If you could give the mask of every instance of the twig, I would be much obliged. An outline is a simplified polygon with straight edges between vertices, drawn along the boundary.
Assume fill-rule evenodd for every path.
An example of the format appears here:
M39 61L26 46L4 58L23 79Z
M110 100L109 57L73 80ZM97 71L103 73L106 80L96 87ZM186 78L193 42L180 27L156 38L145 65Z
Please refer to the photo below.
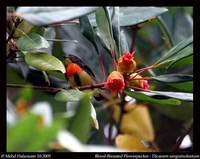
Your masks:
M75 22L71 21L72 22L65 22L53 24L48 26L49 27L58 27L64 25L70 25L71 23L71 25L75 24L79 24L79 22Z
M135 90L143 91L148 92L150 92L152 90L144 89L137 87L133 86L125 85L125 87L134 89Z
M102 78L104 83L106 79L105 80L106 76L105 78L105 72L103 60L101 54L99 54L99 62L101 67L102 73Z
M120 113L119 120L117 124L118 135L119 134L121 133L120 128L120 124L121 126L122 119L124 112L124 106L126 102L125 99L125 94L122 94L122 101L119 106L120 106Z
M14 27L8 37L6 41L7 44L13 37L15 30L18 26L23 20L17 19L14 23Z
M24 87L28 88L37 89L43 91L52 92L56 92L62 89L60 88L47 87L43 86L36 86L26 85L12 84L7 84L7 87L20 88L26 88Z
M179 148L182 142L186 135L190 133L192 131L193 127L193 122L188 129L184 132L184 134L179 137L178 140L174 146L172 150L172 152L176 152Z
M108 135L108 144L111 145L113 144L112 138L113 128L113 120L112 115L113 117L113 110L111 106L109 109L109 113L110 117L109 118L109 122Z
M27 87L25 88L29 87L28 88L36 89L44 91L52 92L56 92L60 90L63 90L64 88L46 87L47 86L33 86L27 85L11 84L7 84L7 87L22 88ZM100 84L89 85L77 87L75 87L79 90L84 90L89 89L100 88L104 86L106 84L104 83L98 83ZM72 89L71 87L70 89Z

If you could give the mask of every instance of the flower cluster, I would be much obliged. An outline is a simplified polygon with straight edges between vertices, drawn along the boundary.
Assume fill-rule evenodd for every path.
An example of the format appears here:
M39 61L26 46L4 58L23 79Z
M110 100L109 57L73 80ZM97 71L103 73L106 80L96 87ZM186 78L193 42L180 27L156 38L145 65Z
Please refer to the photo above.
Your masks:
M134 72L134 71L136 67L136 63L134 60L133 61L135 52L130 53L127 51L125 51L123 55L124 56L119 57L118 62L118 71L115 71L111 72L107 79L107 81L104 87L116 94L123 91L125 84L129 86L133 86L139 88L146 89L149 87L148 82L148 81L142 78L139 74L135 73Z

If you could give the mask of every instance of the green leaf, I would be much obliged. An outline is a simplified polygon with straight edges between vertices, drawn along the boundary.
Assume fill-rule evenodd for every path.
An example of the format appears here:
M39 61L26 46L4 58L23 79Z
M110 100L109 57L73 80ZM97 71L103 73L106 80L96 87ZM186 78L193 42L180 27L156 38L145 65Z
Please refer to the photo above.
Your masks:
M59 92L55 95L55 99L59 101L66 102L77 102L81 100L85 94L84 92L77 90L71 90L65 91L67 90L63 90ZM99 129L99 126L96 114L96 112L91 102L90 103L90 113L92 124L92 125L95 129Z
M166 36L168 40L170 45L171 45L172 48L174 45L174 41L170 31L170 29L166 23L164 19L163 21L163 18L160 16L159 15L157 19L158 21L161 25L159 26L161 26L161 30L162 30L165 36L165 38Z
M137 25L144 22L149 21L153 19L157 16L162 14L167 11L169 11L165 8L157 7L121 7L120 10L120 26L132 26Z
M49 43L45 40L47 39L45 39L38 34L31 32L22 36L16 41L16 45L18 48L19 49L23 51L28 51L38 49L44 48L48 48L49 47Z
M179 90L187 92L193 92L193 81L188 81L188 82L174 83L165 83L168 85Z
M77 40L73 40L59 39L48 39L50 38L46 39L47 41L58 42L65 42L74 43L78 43L78 41Z
M113 7L112 22L112 26L114 39L119 50L118 58L122 55L121 51L120 38L120 20L119 15L120 15L119 11L119 7Z
M85 93L81 91L77 90L69 90L65 91L67 90L63 90L59 92L55 95L55 99L59 101L68 102L75 102L80 101L80 100L83 96Z
M83 16L79 18L81 29L82 34L86 37L85 38L89 40L93 45L94 46L97 53L98 54L99 54L99 50L96 42L95 37L96 36L92 27L87 16Z
M35 152L41 150L45 148L48 148L49 143L55 139L58 132L61 128L62 127L62 123L58 121L55 121L50 127L46 127L39 129L38 130L37 134L36 134L31 138L30 143L24 150L26 152Z
M13 36L16 38L18 38L24 35L24 32L26 34L30 32L31 32L31 31L34 26L26 21L21 21L23 22L19 23L19 25L18 25L16 30L15 31ZM11 24L14 25L14 24L15 23Z
M92 121L92 125L94 128L98 130L99 128L99 126L97 118L96 111L94 107L90 101L91 110L90 111Z
M26 101L30 101L32 99L33 95L33 89L28 87L26 87L21 89L20 90L20 98L22 98L26 100Z
M91 108L90 103L90 99L88 95L84 95L83 97L78 104L75 115L70 119L68 129L74 136L78 138L81 142L86 143L88 138L88 134L90 129L90 110Z
M29 31L32 32L39 34L41 36L43 36L45 32L45 28L43 27L35 26Z
M166 98L168 97L164 98L166 97L163 98L163 95L149 94L149 91L147 95L146 93L148 92L137 92L125 91L126 94L138 100L152 102L152 103L161 104L175 105L179 105L182 103L178 100L173 98Z
M194 54L190 55L187 57L185 57L181 59L176 61L177 62L172 62L169 67L168 69L172 67L178 66L182 66L189 65L193 64L193 55Z
M157 95L161 96L170 97L182 100L189 101L193 101L193 93L176 92L172 92L158 91L153 91L149 92L140 92L149 96L153 96Z
M173 56L172 60L173 60L167 68L167 70L168 70L173 67L178 66L180 66L180 63L183 67L184 65L193 64L193 59L190 61L187 60L188 57L193 56L193 47L191 46L188 47L179 52L175 58ZM186 63L183 63L184 62ZM177 64L178 62L178 65Z
M123 53L125 51L129 51L129 47L128 44L127 39L123 30L121 30L120 35L121 39L120 37L121 52Z
M181 42L174 47L163 56L159 59L158 60L154 65L158 65L156 66L159 67L164 64L168 63L170 64L171 62L175 62L185 57L187 57L191 55L192 53L193 55L193 47L191 47L193 45L193 37L191 37ZM187 47L190 47L190 48L188 51ZM187 48L186 49L186 50L183 49ZM183 52L181 51L184 50Z
M151 77L151 79L158 80L156 81L162 82L172 87L182 91L189 92L193 92L193 75L183 74L169 74L165 75L160 75L155 77Z
M16 13L17 14L23 19L33 24L38 26L49 25L54 23L58 23L75 19L81 16L89 14L93 12L98 8L96 7L18 7Z
M40 118L38 115L29 114L21 118L21 119L17 124L12 127L10 127L7 131L7 151L10 152L22 152L30 142L30 139L36 134L37 130L37 122L38 122Z
M185 102L183 101L180 107L173 107L169 105L166 105L163 107L159 105L154 104L153 107L155 107L160 112L173 119L178 120L187 121L192 119L193 117L193 103L191 102Z
M193 79L193 75L185 74L168 74L164 75L160 75L155 77L152 77L150 78L161 82L170 83L184 82L188 81L192 81Z
M157 16L162 14L168 11L168 9L159 7L120 7L119 10L119 22L121 27L131 27L147 21L151 21L153 19ZM90 15L90 19L89 17L92 26L97 26L96 21L94 19L93 15ZM112 8L114 7L110 7L110 11Z
M110 19L109 15L109 11L105 8L101 7L100 8L96 10L96 20L99 31L99 32L104 43L109 50L114 51L114 50L113 33L112 32Z
M43 71L62 71L60 72L65 73L65 68L63 64L60 60L53 56L47 53L42 52L32 53L34 52L30 52L25 55L25 59L26 63L27 63L37 69Z
M15 126L11 127L8 129L7 142L7 151L10 152L33 152L40 151L48 147L48 144L55 139L57 133L61 128L63 124L62 123L64 122L59 121L55 121L52 125L47 127L43 126L41 127L39 124L41 117L32 114L28 114L28 115L22 118Z

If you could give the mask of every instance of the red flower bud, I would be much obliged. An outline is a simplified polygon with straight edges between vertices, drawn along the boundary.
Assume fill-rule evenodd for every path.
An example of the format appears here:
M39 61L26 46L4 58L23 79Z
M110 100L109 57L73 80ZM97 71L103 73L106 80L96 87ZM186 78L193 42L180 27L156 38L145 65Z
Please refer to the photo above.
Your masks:
M124 79L121 73L117 71L112 71L114 72L111 72L107 79L107 83L105 85L106 88L111 91L115 93L116 95L118 92L122 92L124 88Z
M143 78L139 75L136 75L136 73L134 73L130 75L130 79L131 77L132 79L126 81L126 83L127 85L136 87L140 88L145 89L149 88L149 85L147 80L141 79Z
M134 56L134 54L135 52L130 53L127 51L125 51L123 56L121 56L118 60L118 67L119 71L123 74L128 74L133 72L136 66L136 62L133 60Z

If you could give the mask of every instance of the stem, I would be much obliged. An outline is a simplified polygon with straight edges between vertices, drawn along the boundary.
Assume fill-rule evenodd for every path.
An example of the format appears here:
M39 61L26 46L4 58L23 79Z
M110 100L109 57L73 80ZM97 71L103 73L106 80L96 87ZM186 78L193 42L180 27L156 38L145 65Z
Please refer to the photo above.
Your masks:
M152 90L144 89L137 87L133 86L125 85L125 87L135 89L133 90L137 90L149 92Z
M139 74L149 69L156 68L156 66L152 65L147 67L134 71Z
M63 23L58 23L50 25L48 26L51 27L58 27L64 25L69 24L73 25L71 24L79 24L79 22L61 22Z
M104 83L106 79L105 78L105 71L103 61L101 54L99 54L99 62L101 67L102 73L102 77Z
M7 84L7 87L22 88L26 87L27 88L37 89L40 90L50 92L56 92L64 89L62 88L49 87L43 86L33 86L27 85L11 84ZM100 88L104 86L106 84L104 83L98 83L100 84L89 85L77 87L75 87L79 90L84 90L89 89ZM66 90L68 90L67 88Z
M129 78L125 79L129 81L130 80L148 80L152 78L146 77L140 78L136 78L132 77L134 78Z
M113 70L116 71L117 69L117 65L115 59L115 53L113 49L112 51L112 56L113 66Z
M178 140L174 146L172 150L172 152L176 152L179 148L182 142L186 135L190 133L192 131L193 127L193 121L192 123L188 129L184 132L184 134L179 137Z
M121 133L120 129L121 121L122 123L122 118L124 113L124 109L123 109L126 102L125 99L125 94L122 94L122 98L121 96L122 100L122 101L119 106L120 106L120 113L119 120L117 124L118 135L119 134Z
M23 20L18 19L14 22L14 26L6 41L7 44L13 37L15 30L18 26Z
M109 112L110 117L109 118L109 122L108 135L108 144L111 145L113 144L112 137L113 121L112 117L113 111L112 107L110 107Z

